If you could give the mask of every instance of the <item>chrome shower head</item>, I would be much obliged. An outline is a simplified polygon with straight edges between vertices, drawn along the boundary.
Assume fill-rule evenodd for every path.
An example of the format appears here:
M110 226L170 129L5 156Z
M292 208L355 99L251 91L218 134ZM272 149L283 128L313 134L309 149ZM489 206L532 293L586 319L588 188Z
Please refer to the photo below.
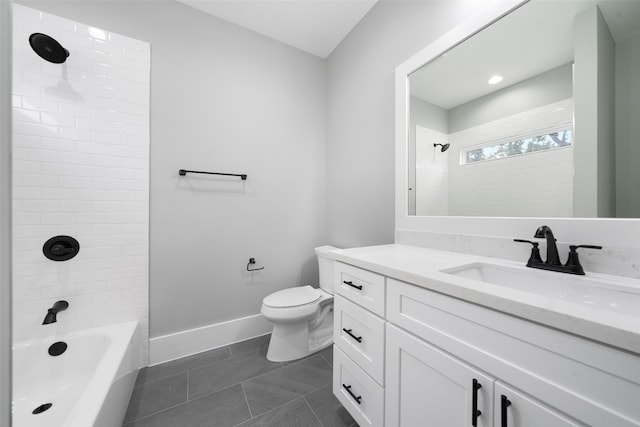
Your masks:
M434 147L440 146L441 148L441 152L444 152L448 150L450 146L449 142L444 144L434 143Z

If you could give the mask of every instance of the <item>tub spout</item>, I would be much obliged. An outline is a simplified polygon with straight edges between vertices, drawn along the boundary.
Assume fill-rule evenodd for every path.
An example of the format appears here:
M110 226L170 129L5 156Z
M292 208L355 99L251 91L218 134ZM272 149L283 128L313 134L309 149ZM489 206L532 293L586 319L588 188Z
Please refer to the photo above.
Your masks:
M67 309L69 305L67 301L62 300L57 302L50 308L49 308L42 324L44 325L54 323L57 321L57 314L61 311L63 311Z

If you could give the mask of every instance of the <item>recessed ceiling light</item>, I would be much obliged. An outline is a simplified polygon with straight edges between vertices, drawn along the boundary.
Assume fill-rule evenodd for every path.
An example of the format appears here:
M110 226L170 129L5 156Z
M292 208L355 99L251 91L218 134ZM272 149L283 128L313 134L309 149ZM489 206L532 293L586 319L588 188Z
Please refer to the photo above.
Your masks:
M492 77L488 80L488 83L493 85L498 83L502 81L503 79L503 77L498 75L496 75Z

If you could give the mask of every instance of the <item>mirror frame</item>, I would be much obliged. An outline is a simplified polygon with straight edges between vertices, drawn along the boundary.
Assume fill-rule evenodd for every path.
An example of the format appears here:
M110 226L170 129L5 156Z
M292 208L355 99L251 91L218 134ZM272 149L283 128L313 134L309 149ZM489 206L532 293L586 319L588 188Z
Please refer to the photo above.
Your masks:
M504 17L514 10L533 0L498 0L490 3L485 3L477 13L430 44L400 65L395 69L395 121L396 143L395 224L396 234L399 230L408 231L460 235L470 235L503 238L512 238L532 236L537 227L544 224L558 230L557 235L562 241L580 244L596 244L600 245L631 248L640 247L640 219L594 218L497 217L447 216L408 216L408 171L408 144L410 120L410 107L409 76L417 70Z

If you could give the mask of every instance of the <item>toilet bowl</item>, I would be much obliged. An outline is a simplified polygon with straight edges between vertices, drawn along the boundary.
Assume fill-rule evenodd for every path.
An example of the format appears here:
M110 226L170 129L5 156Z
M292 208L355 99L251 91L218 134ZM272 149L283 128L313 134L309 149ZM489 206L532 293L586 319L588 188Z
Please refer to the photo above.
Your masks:
M273 293L264 298L261 310L262 315L274 324L267 354L267 360L279 362L288 361L304 357L331 345L333 337L333 288L332 261L329 254L338 248L327 246L322 246L315 249L319 264L320 276L320 288L315 288L309 285L284 289Z

